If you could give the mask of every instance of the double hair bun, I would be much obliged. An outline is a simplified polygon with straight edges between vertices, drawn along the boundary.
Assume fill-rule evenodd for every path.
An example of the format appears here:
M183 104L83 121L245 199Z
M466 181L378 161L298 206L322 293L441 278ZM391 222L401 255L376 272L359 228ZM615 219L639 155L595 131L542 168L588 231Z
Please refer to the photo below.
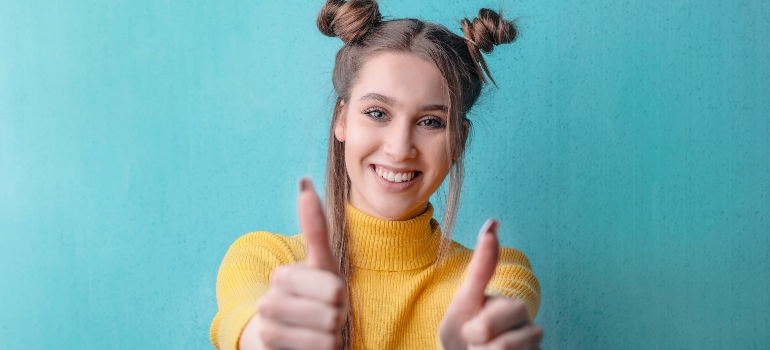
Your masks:
M328 0L320 12L317 19L317 25L320 31L325 35L332 37L338 36L346 45L360 40L370 31L376 27L382 22L382 18L377 1L371 0L353 0L349 1L339 0Z
M376 0L327 0L320 12L317 19L317 25L320 31L325 35L332 37L338 36L347 45L361 40L373 29L382 23L382 17ZM517 30L513 21L504 20L501 15L490 9L483 8L478 12L478 17L471 20L465 18L460 22L464 37L469 43L471 51L491 53L495 45L507 44L513 42L517 36Z
M518 31L513 21L504 20L501 15L494 11L486 8L479 9L478 17L472 20L464 19L460 22L465 39L469 41L476 49L488 54L492 52L495 45L507 44L512 42L516 39Z

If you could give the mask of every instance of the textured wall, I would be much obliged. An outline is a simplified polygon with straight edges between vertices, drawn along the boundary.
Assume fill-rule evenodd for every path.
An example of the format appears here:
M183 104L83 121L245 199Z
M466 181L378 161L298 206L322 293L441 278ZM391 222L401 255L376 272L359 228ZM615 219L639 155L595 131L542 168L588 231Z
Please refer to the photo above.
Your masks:
M52 1L3 0L0 13L0 349L134 349L209 348L207 329L215 312L214 285L218 265L229 244L243 233L259 229L296 233L295 209L296 179L307 174L322 180L332 57L341 42L318 33L313 24L320 2L297 1ZM507 14L520 17L522 36L516 44L498 48L488 61L499 84L475 111L475 137L468 154L468 173L457 239L472 246L478 228L489 215L502 219L502 242L527 252L542 283L543 301L537 320L546 329L546 349L765 349L770 347L770 81L770 1L506 1ZM498 1L381 1L384 14L395 17L414 16L431 19L458 29L456 21Z

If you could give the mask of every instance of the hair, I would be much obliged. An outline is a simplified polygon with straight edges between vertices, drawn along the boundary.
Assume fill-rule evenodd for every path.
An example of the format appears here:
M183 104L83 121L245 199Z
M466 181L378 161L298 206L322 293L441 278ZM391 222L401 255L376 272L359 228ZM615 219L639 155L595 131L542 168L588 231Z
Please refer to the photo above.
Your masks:
M413 54L436 65L442 76L445 96L449 102L447 127L448 141L446 146L447 158L451 163L443 222L443 235L437 257L437 262L442 263L449 249L455 224L464 172L462 156L470 130L470 121L466 116L478 98L488 78L494 83L481 52L491 53L496 45L513 42L517 36L517 30L514 22L503 19L501 15L491 9L480 9L477 18L470 20L466 18L460 21L463 37L453 33L442 25L410 18L390 20L383 20L376 0L327 0L317 17L317 26L324 35L341 38L344 44L337 54L333 71L333 85L336 95L336 102L330 125L325 190L325 200L332 249L339 260L339 268L346 285L351 277L351 268L348 256L348 234L346 208L351 184L346 170L344 143L337 140L334 133L335 126L340 120L342 102L348 104L352 87L356 82L360 71L367 59L379 53L392 52ZM353 332L351 310L343 326L341 350L351 348Z

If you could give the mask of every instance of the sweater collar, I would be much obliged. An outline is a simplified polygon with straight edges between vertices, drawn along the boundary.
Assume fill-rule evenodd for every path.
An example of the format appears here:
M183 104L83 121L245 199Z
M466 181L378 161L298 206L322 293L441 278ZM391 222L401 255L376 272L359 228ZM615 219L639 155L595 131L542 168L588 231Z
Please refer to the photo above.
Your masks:
M440 227L437 221L432 219L433 207L429 203L424 213L412 219L401 221L391 221L376 218L364 213L348 204L347 211L351 263L356 267L373 270L390 271L400 271L421 268L434 262L437 256L441 235Z

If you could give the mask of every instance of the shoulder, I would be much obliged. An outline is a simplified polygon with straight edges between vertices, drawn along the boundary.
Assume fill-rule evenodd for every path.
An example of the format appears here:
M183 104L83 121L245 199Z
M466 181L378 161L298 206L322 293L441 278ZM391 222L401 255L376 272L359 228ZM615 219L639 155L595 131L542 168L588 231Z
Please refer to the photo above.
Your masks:
M501 265L518 265L528 269L532 269L529 260L524 253L517 249L508 247L499 247L499 256L498 267ZM464 264L468 264L474 252L475 251L455 241L452 241L449 251L449 259L455 259L464 262Z
M266 293L269 287L270 276L277 267L298 262L304 259L304 241L301 236L289 236L262 231L246 233L231 244L220 266L217 276L216 290L217 302L219 309L211 325L210 336L216 348L235 348L244 326L256 311L256 300Z
M261 261L274 265L281 265L293 263L304 260L305 255L304 238L300 235L296 235L290 236L263 231L254 231L246 234L237 239L230 247L227 252L225 257L225 261L233 259L237 261L248 261L254 263Z

